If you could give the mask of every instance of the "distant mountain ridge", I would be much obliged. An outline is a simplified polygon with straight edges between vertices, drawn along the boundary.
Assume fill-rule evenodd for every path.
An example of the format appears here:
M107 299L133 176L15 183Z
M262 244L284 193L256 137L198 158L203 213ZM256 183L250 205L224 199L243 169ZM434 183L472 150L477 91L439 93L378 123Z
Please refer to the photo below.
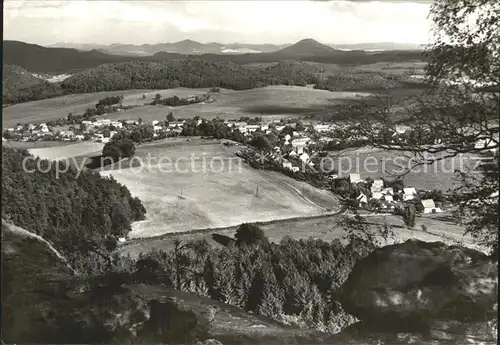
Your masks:
M84 51L97 50L108 54L119 55L127 55L142 56L153 55L159 52L165 52L187 54L235 54L258 53L267 53L276 52L295 44L262 44L230 43L226 44L214 42L206 43L202 43L188 39L177 42L169 43L145 44L136 45L132 44L114 44L106 45L89 43L87 44L57 43L46 47L51 48L70 48ZM382 51L387 50L418 50L424 47L418 44L410 44L387 42L376 42L374 43L336 44L328 44L324 46L342 50L360 50L371 51L378 50Z
M397 50L377 52L366 52L358 50L346 51L335 49L311 39L305 39L280 50L266 53L222 54L208 53L196 54L184 53L198 47L202 43L188 40L174 43L180 52L161 51L151 55L138 56L129 54L117 55L110 54L97 49L83 51L72 48L49 48L17 41L3 41L3 52L4 64L20 66L32 73L42 74L44 73L71 74L104 64L134 61L157 61L191 59L195 58L215 62L232 62L240 65L252 63L266 63L287 60L297 60L344 65L357 65L381 62L398 62L422 59L420 50ZM239 49L243 49L243 46L233 46ZM213 46L219 45L213 42Z

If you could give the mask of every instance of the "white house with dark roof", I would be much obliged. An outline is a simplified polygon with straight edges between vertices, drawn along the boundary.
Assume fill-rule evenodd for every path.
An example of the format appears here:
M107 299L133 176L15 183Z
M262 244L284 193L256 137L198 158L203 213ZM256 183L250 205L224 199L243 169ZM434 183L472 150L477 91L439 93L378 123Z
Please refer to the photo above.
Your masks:
M417 194L416 189L412 187L408 187L403 189L403 194L404 192L403 199L404 201L413 200L414 198Z

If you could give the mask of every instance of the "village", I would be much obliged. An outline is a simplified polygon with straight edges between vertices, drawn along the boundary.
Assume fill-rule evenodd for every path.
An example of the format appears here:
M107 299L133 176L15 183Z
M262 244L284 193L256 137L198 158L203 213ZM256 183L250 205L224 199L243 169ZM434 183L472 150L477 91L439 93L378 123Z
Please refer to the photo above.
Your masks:
M333 166L325 167L321 160L331 152L339 151L346 148L363 146L367 138L357 135L355 129L341 123L323 123L316 121L292 118L264 122L261 118L242 118L238 120L220 120L231 134L222 141L223 145L244 144L244 148L236 154L256 168L276 170L295 178L332 191L360 209L376 212L399 212L409 205L414 205L417 212L426 214L439 213L450 206L441 192L421 190L416 186L404 186L402 181L386 181L382 179L362 178L359 173L352 173L339 176L338 172ZM33 124L19 124L14 128L7 128L3 134L3 141L11 140L36 142L41 141L92 141L107 144L119 132L128 137L138 133L138 139L131 139L138 144L147 137L147 141L164 139L170 137L194 135L185 129L189 126L199 128L202 123L208 121L197 117L190 120L180 119L176 120L170 111L164 121L156 120L146 122L141 119L135 120L115 120L83 117L78 121L63 126L45 123ZM409 127L401 126L390 134L394 143L411 138L412 132ZM478 139L477 148L490 144ZM123 110L118 107L115 111Z

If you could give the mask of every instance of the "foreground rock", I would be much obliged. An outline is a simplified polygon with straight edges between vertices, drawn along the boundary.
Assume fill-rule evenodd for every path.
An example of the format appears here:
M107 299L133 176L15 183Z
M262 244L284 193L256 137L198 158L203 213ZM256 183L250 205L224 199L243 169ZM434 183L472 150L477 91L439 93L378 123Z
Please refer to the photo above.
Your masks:
M86 281L78 277L59 254L42 238L2 221L3 286L2 293L2 340L7 343L81 343L148 344L168 343L173 344L193 344L199 342L203 344L318 344L324 335L318 332L287 327L267 318L254 316L233 307L191 294L159 286L129 283L126 276L115 275L91 281Z
M342 287L339 299L344 309L362 321L345 330L342 334L330 339L339 341L349 339L354 343L362 339L368 340L374 337L383 343L394 341L405 341L398 338L413 337L414 341L446 343L476 343L480 341L488 343L496 343L497 294L498 264L478 251L460 247L448 246L440 242L428 243L415 240L410 240L404 243L380 248L356 264L346 282Z

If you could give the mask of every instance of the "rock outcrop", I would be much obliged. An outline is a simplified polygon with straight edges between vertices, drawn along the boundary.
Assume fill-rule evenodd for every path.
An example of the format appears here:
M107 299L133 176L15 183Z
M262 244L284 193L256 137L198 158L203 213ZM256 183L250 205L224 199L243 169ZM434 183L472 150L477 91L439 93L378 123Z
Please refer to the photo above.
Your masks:
M336 337L337 340L354 338L353 342L374 337L384 343L390 343L398 338L413 337L414 341L420 340L424 343L438 342L463 343L485 342L496 343L497 296L498 264L478 251L460 247L450 246L440 242L428 243L415 240L410 240L404 243L376 249L373 253L356 263L348 279L341 289L339 299L344 309L362 321L352 326Z
M310 330L302 330L284 326L268 318L252 315L228 305L202 297L157 285L135 284L127 281L127 276L118 274L87 280L75 274L56 250L44 239L29 232L2 221L3 286L2 293L2 340L7 343L60 343L155 344L194 344L199 342L206 345L233 344L319 344L325 334Z

